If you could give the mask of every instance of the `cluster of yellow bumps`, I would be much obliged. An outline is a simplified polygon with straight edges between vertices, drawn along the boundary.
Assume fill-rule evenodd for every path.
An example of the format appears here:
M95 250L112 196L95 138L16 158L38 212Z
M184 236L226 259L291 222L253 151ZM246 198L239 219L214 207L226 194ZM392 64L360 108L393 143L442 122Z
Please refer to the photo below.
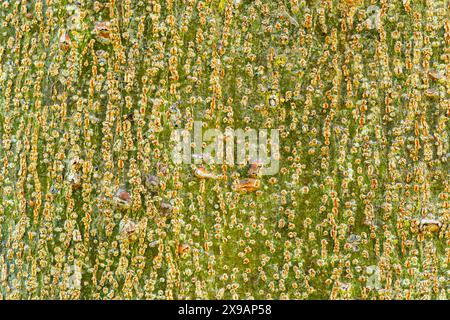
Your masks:
M96 0L0 0L0 299L448 299L450 294L449 178L450 52L450 1L444 0ZM172 143L169 136L177 128L189 128L199 119L209 128L262 128L280 130L280 171L271 177L258 175L259 165L176 165L171 159Z

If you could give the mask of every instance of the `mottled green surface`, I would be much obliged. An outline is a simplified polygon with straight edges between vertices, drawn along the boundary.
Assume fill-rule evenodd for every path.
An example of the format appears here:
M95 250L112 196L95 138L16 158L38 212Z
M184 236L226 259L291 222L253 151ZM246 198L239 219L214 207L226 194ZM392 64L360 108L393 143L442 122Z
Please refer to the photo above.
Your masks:
M449 192L448 139L450 44L449 2L445 0L343 1L216 0L154 1L119 0L113 1L0 1L0 297L7 299L350 299L447 299L449 295ZM203 120L209 128L271 128L280 130L281 162L279 174L261 177L261 191L241 195L231 185L247 175L247 166L207 167L209 171L226 176L226 180L196 179L189 165L175 165L170 158L173 145L169 137L175 128L187 128L194 121ZM122 187L132 195L128 206L118 205L115 194ZM104 42L94 24L109 20ZM144 182L149 175L159 175L160 185L153 188ZM278 102L272 107L268 104L272 96Z

